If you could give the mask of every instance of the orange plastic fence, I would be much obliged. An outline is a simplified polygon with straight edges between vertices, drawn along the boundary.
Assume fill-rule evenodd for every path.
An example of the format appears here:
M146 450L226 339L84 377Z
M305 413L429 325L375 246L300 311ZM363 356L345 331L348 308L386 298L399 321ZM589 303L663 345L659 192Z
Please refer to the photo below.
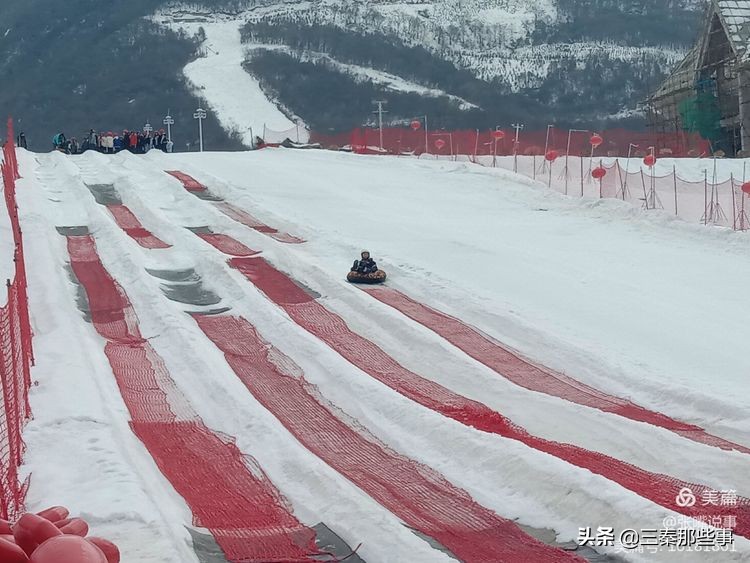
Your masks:
M23 243L15 196L15 180L20 178L15 151L12 120L8 119L7 140L3 147L3 162L0 166L7 209L9 214L14 244L14 257L15 270L13 280L6 280L7 301L0 309L0 388L2 392L0 403L0 518L11 519L22 513L28 482L20 482L18 472L24 450L24 443L22 439L22 428L31 413L27 395L31 384L30 367L33 362L32 337L28 308L27 287Z
M561 129L551 126L545 130L519 131L516 140L516 132L513 128L501 129L493 128L449 131L425 129L421 120L417 120L419 128L397 127L383 128L382 135L379 129L361 128L348 132L333 135L314 132L310 133L310 141L319 143L325 147L350 147L356 153L416 154L485 156L526 155L543 155L550 150L556 150L561 155L590 156L593 137L597 156L623 157L628 155L645 156L652 148L658 156L685 156L698 157L710 154L710 144L695 133L678 132L672 133L656 133L614 129L596 132L592 131Z

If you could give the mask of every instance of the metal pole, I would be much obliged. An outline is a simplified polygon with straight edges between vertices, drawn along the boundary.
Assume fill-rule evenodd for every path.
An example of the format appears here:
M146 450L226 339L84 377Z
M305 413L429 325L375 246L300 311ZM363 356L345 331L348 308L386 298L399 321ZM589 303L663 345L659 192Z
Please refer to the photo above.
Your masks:
M200 152L203 152L204 148L203 135L202 125L202 121L206 118L207 114L206 110L199 107L193 115L194 119L197 119L199 123L199 134Z
M424 117L425 141L425 153L429 154L428 145L429 147L428 140L428 119L426 114Z
M674 189L675 214L677 217L678 213L678 200L677 185L676 166L677 165L673 164Z

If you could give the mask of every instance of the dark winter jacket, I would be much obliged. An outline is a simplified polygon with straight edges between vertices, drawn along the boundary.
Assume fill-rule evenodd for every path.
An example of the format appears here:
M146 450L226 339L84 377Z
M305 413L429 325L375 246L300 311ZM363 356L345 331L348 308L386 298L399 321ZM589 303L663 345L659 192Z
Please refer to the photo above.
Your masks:
M364 274L374 273L378 270L376 262L371 258L367 258L369 259L355 260L353 266L351 270L352 271Z

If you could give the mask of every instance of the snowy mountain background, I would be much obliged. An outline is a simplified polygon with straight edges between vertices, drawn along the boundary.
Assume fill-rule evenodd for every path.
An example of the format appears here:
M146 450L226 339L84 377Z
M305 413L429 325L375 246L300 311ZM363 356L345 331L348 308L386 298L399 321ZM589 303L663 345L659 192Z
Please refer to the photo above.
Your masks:
M147 119L158 122L169 107L178 121L175 134L193 140L192 110L202 103L214 111L207 124L208 146L227 149L245 142L264 125L281 130L299 121L318 131L340 131L373 121L372 99L388 99L388 122L399 123L427 113L434 127L486 128L520 121L535 129L552 123L600 128L612 126L643 127L637 105L682 56L696 38L704 5L701 0L562 0L354 1L205 0L189 2L115 1L104 10L99 2L76 0L62 5L33 0L25 5L0 6L0 80L0 108L18 115L31 138L47 138L58 129L76 131L140 126Z

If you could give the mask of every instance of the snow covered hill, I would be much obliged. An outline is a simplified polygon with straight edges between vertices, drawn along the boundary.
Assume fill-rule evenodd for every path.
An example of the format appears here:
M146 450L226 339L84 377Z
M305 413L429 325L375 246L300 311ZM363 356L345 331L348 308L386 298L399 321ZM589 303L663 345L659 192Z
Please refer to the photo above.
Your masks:
M350 127L368 120L369 111L347 114L346 108L338 107L346 119L336 120L322 98L317 104L314 96L334 79L337 89L350 88L352 98L365 94L354 86L369 78L378 91L391 98L391 121L410 119L408 100L398 95L409 91L423 96L423 113L432 113L439 126L468 126L521 119L538 128L553 120L583 123L601 128L605 123L638 117L637 107L651 87L682 58L695 36L702 4L696 0L685 0L668 4L634 3L619 5L601 1L546 0L540 3L515 0L466 0L423 2L239 2L235 10L217 12L212 6L199 3L173 3L157 13L154 20L170 28L205 33L208 58L217 48L215 26L242 26L247 68L267 93L289 116L298 115L317 129ZM311 76L297 85L295 72Z
M65 155L21 153L18 194L25 239L37 362L31 399L35 416L26 431L31 510L55 502L84 514L96 533L118 542L127 561L183 563L198 561L187 527L211 534L224 550L281 549L286 556L305 547L308 530L322 521L366 561L450 562L440 545L466 561L571 561L560 548L577 538L581 527L613 526L616 531L719 525L735 530L734 551L711 553L711 561L743 561L750 557L750 427L746 352L746 281L750 276L748 236L671 221L666 213L640 213L624 202L569 199L512 173L462 163L279 149L245 153ZM363 291L343 279L362 247L369 249L390 278L381 290ZM617 547L599 549L629 561L675 561L674 552L638 553ZM700 500L694 507L675 503L683 487L690 487ZM706 553L681 552L679 561L706 562ZM735 503L700 503L715 491ZM219 455L201 449L212 443Z

